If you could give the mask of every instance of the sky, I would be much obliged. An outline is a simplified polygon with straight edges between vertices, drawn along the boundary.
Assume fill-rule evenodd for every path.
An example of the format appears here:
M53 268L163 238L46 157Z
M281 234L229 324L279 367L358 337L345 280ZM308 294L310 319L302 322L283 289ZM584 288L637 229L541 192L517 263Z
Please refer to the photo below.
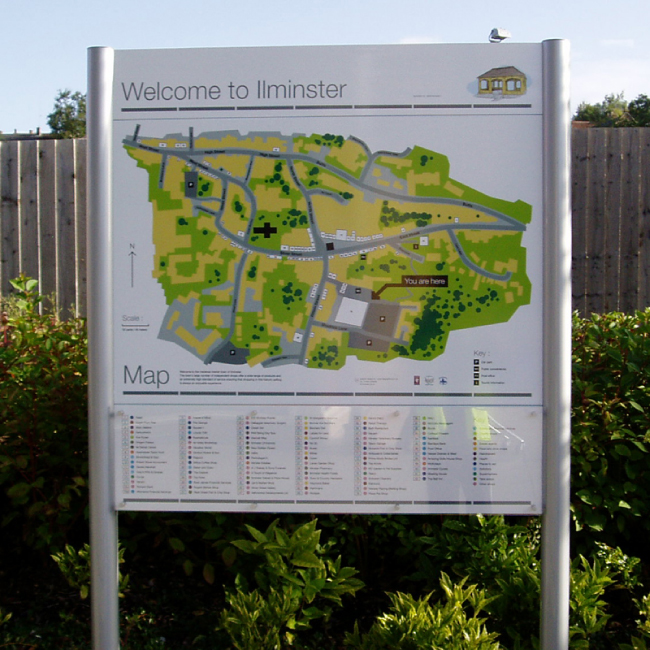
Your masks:
M534 2L527 0L323 0L206 0L196 4L171 0L0 0L0 131L7 133L36 131L48 132L47 119L59 90L87 91L87 47L108 46L118 49L138 49L184 47L228 47L308 45L428 43L485 43L493 27L506 28L512 35L510 42L527 43L562 37L571 41L572 109L582 102L601 102L606 94L623 92L627 100L650 93L650 0L546 0Z

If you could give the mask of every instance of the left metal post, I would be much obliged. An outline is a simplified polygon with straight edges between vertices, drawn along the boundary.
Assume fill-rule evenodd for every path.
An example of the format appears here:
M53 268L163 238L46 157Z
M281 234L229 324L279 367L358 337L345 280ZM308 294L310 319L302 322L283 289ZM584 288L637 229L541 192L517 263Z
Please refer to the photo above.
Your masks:
M112 99L114 52L112 48L94 47L88 49L88 95L87 118L88 152L88 216L87 237L88 265L88 321L89 445L92 641L93 650L117 650L119 646L118 567L118 544L117 519L113 493L111 441L113 354L111 323L112 277L111 250L111 174L112 142Z

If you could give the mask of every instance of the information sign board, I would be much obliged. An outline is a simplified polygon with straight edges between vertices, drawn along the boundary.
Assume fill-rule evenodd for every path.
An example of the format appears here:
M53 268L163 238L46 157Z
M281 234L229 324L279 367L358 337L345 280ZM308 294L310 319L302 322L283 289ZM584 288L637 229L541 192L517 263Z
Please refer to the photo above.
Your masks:
M542 512L543 353L543 97L541 44L513 45L440 45L116 51L112 94L112 303L115 503L120 510L243 510L325 512L467 512L536 514Z

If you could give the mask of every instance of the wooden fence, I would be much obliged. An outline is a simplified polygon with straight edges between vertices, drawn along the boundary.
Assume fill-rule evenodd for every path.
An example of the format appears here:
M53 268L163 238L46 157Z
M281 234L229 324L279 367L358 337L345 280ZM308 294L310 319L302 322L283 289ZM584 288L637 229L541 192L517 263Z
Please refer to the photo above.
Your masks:
M575 129L572 134L573 256L573 307L583 315L615 310L629 312L650 306L650 128L624 128L620 129ZM74 311L84 316L86 307L86 206L85 195L86 173L86 140L26 140L0 142L0 296L10 292L9 280L22 273L39 279L42 292L56 296L57 305L65 314Z
M631 312L650 306L650 128L574 129L572 137L573 307L583 315L613 311Z
M44 295L55 295L57 306L63 316L76 312L84 316L86 308L86 140L71 140L29 140L0 142L0 295L7 295L11 289L9 281L22 273L39 280L39 286Z

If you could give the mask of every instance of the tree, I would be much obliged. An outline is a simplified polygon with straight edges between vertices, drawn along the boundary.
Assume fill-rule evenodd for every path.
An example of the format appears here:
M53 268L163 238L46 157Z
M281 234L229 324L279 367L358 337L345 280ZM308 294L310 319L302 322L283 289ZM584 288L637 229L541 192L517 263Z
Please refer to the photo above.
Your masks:
M578 121L589 121L593 126L600 127L611 127L632 126L628 111L628 104L624 97L624 93L606 95L602 103L590 104L583 102L579 105L573 120Z
M637 98L631 101L628 106L628 112L635 125L633 126L645 127L650 126L650 98L646 95L640 94Z
M78 91L74 92L66 88L65 90L59 91L55 99L53 111L48 116L47 121L52 133L61 138L76 138L85 137L86 133L86 95Z

